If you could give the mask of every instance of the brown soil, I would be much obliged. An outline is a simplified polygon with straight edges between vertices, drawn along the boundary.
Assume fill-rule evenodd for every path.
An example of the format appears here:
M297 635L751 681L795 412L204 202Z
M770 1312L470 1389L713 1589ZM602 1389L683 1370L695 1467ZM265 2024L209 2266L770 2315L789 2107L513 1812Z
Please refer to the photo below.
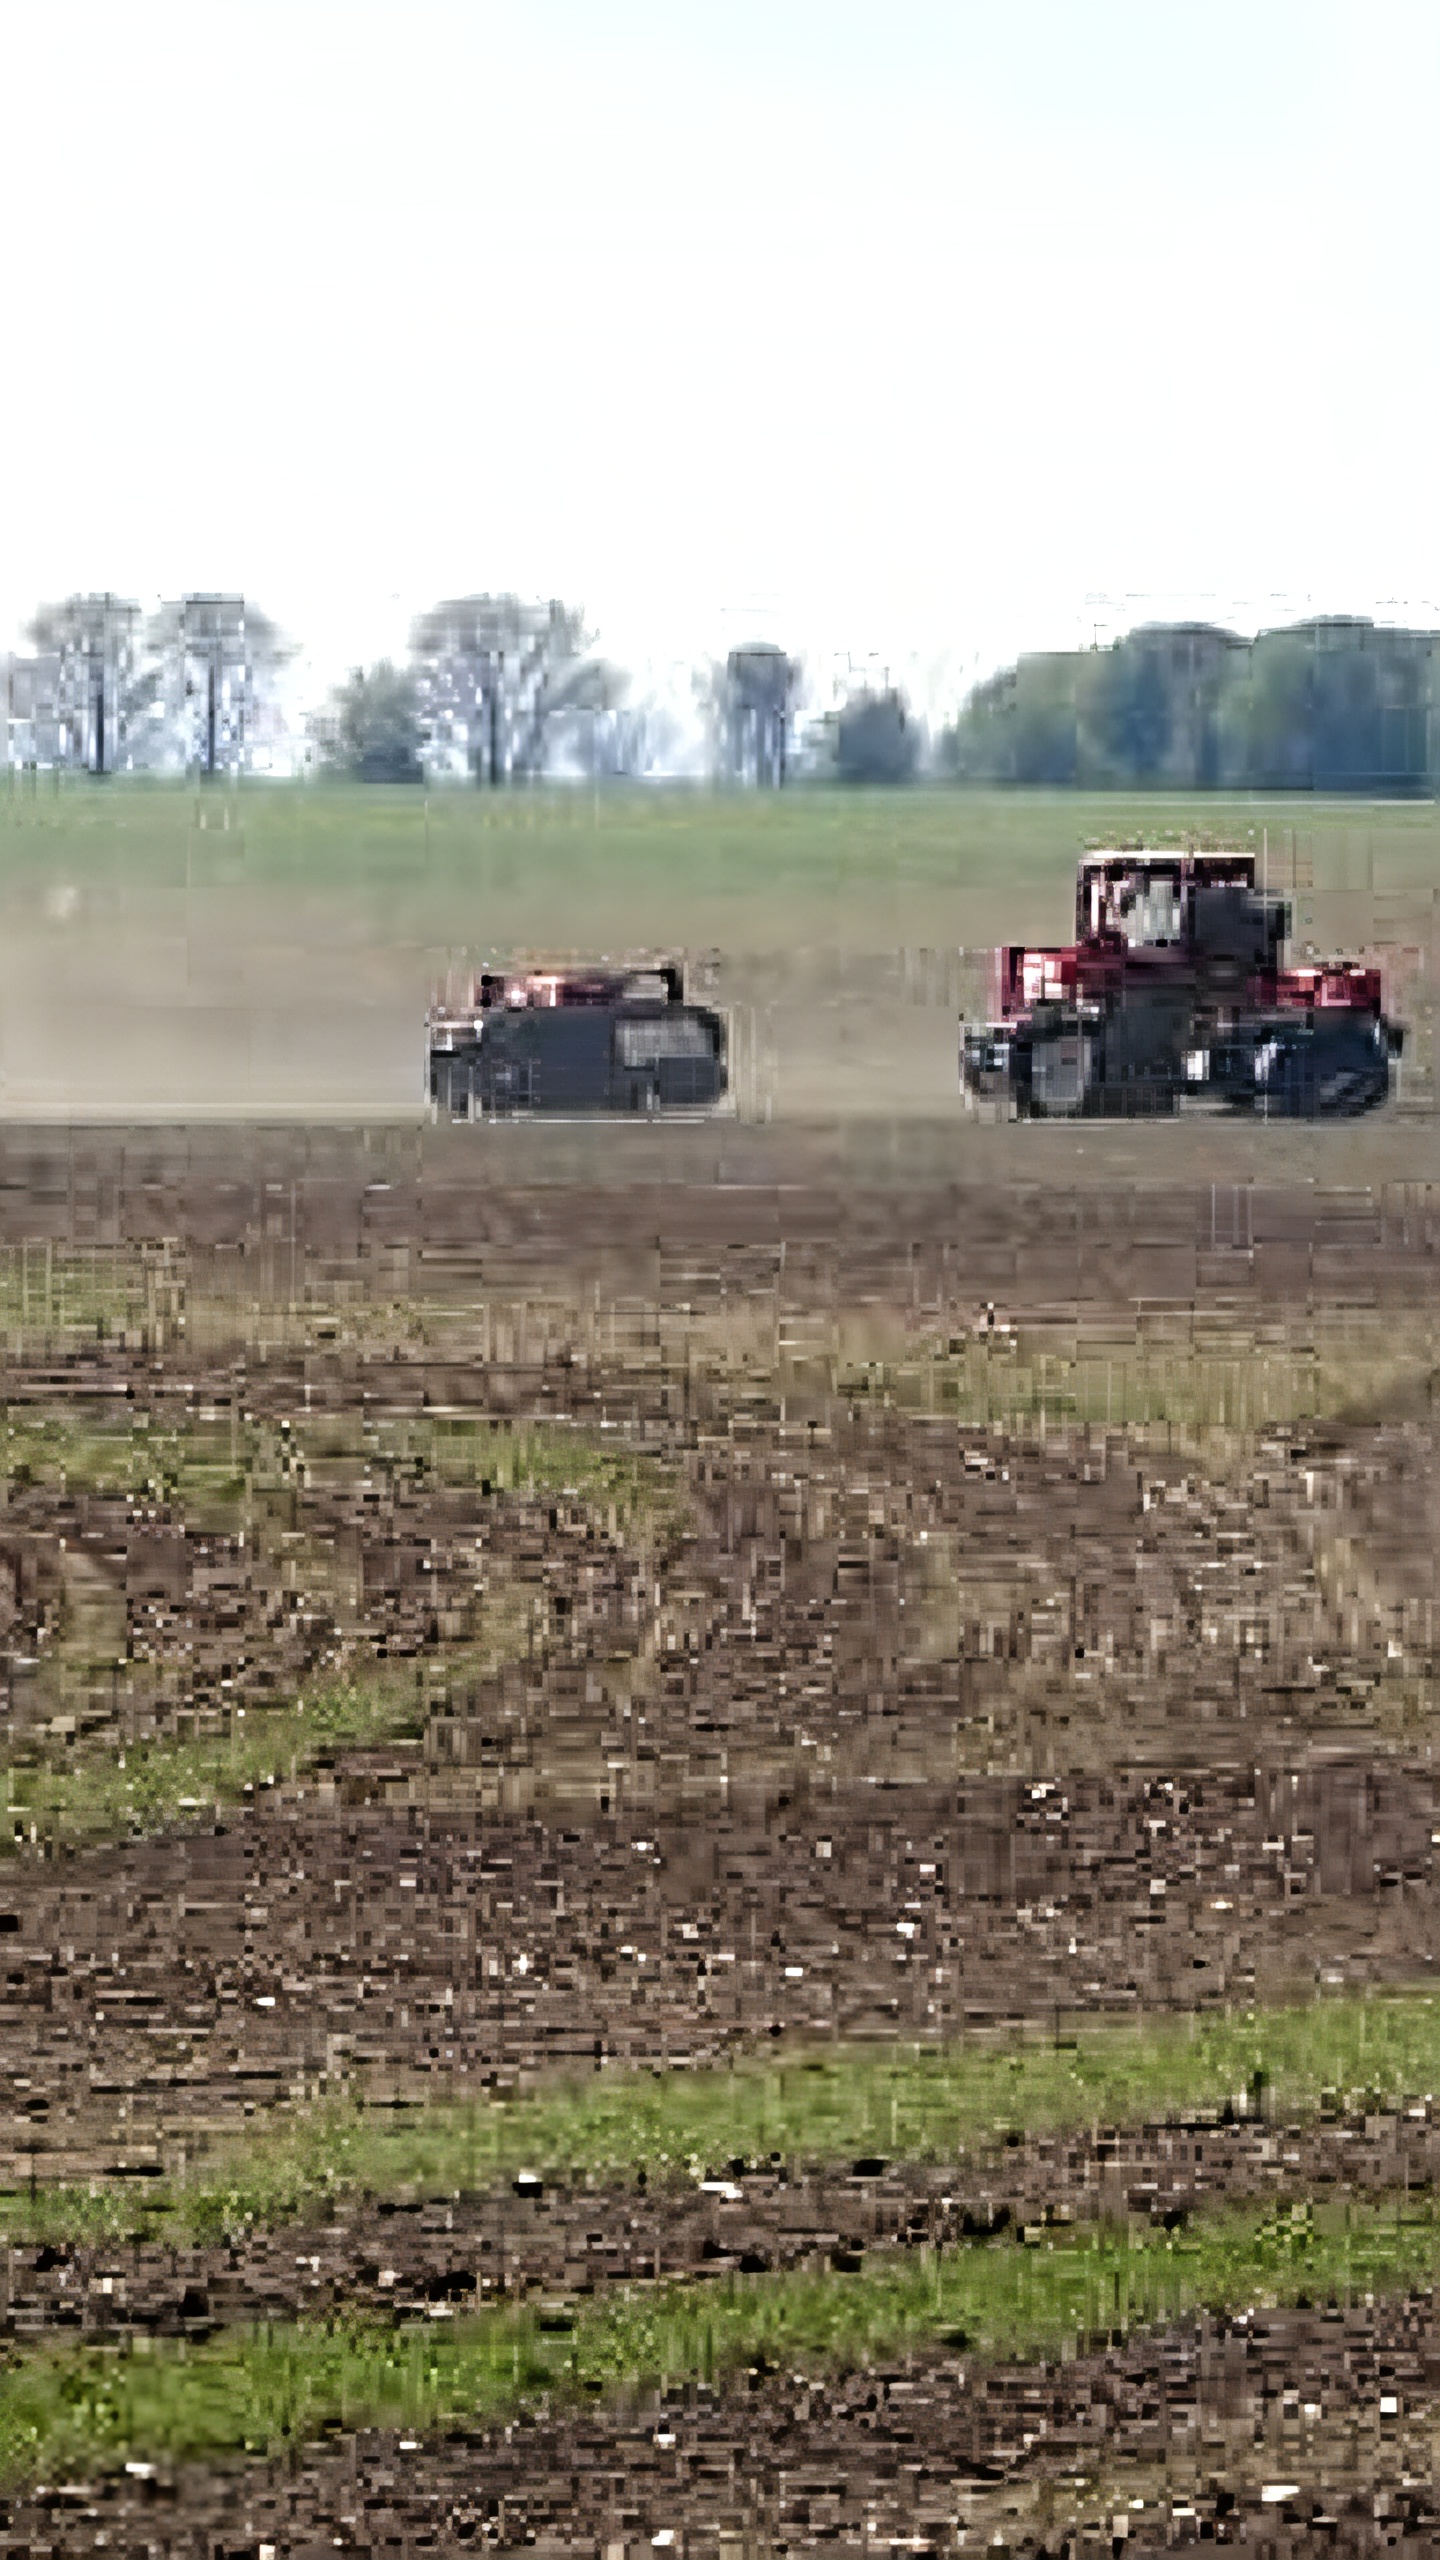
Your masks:
M17 2340L52 2333L108 2341L136 2332L201 2338L224 2323L325 2317L346 2307L375 2316L447 2318L502 2299L589 2293L610 2281L701 2280L827 2264L852 2271L894 2252L1102 2221L1172 2228L1223 2202L1411 2196L1433 2184L1440 2164L1440 2127L1379 2111L1341 2123L1183 2122L981 2144L940 2164L894 2163L873 2155L819 2166L735 2156L708 2163L708 2183L646 2179L569 2187L526 2174L491 2194L355 2201L328 2221L237 2232L214 2246L133 2241L16 2247L9 2260L9 2326Z

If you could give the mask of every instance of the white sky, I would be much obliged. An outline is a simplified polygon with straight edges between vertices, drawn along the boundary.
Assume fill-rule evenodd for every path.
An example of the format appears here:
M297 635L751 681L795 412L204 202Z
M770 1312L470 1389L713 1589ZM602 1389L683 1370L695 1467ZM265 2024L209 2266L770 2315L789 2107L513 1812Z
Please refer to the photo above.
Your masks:
M505 586L583 603L609 652L631 667L682 668L744 636L774 636L806 656L817 692L847 658L903 676L932 711L1013 655L1181 612L1253 627L1312 609L1440 618L1435 158L1440 42L1437 0L748 0L298 1L1 8L0 12L3 394L0 398L0 647L41 597L108 585L146 600L189 587L242 587L304 643L312 693L359 659L403 650L411 613L438 595Z

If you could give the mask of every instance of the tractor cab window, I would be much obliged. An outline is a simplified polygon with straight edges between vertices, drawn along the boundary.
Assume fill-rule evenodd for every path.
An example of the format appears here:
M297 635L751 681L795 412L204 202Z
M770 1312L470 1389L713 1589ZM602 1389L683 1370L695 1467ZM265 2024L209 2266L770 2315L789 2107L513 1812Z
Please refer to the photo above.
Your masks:
M706 1024L695 1016L683 1014L621 1019L616 1027L616 1048L619 1064L628 1069L657 1066L664 1060L710 1058L714 1053L714 1043Z
M1106 933L1119 935L1130 949L1162 947L1180 941L1183 929L1182 890L1177 873L1145 869L1125 872L1095 872L1090 881L1090 931L1095 935Z

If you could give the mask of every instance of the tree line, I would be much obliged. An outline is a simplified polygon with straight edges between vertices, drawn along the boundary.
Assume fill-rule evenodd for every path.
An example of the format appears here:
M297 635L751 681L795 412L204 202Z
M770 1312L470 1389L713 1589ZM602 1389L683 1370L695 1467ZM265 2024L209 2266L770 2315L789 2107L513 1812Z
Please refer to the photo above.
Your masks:
M582 614L558 601L538 606L506 595L451 599L416 618L408 663L356 668L314 724L313 737L322 765L355 779L400 783L449 774L496 786L542 774L566 747L588 742L593 759L610 742L627 687L623 675L597 653Z
M630 678L599 652L583 613L559 600L535 604L510 593L444 600L415 619L406 660L355 668L308 723L307 761L351 779L400 784L462 776L492 789L566 769L585 775L639 778L665 763L676 743L674 718L658 703L632 700ZM122 771L229 773L264 769L281 730L281 684L295 651L269 616L244 597L191 594L147 617L133 602L108 594L78 594L38 609L26 629L30 652L6 667L0 762L104 774ZM783 651L759 646L740 650L696 675L696 700L712 729L718 770L763 784L784 782L801 669Z
M528 607L511 597L462 599L438 606L414 625L409 664L357 668L337 692L315 730L322 763L354 778L401 782L444 771L492 785L553 770L558 755L585 777L640 778L663 762L674 741L674 723L657 705L631 703L625 674L595 654L581 617L564 606ZM839 708L796 733L804 668L779 646L755 642L695 670L692 690L713 774L738 783L780 788L797 773L882 783L910 780L920 766L921 734L900 691L857 688Z
M1029 656L976 689L938 743L938 768L953 778L982 782L1094 788L1120 786L1403 796L1433 795L1440 779L1440 635L1336 616L1261 633L1253 642L1207 625L1157 625L1138 629L1105 649Z
M191 593L144 615L135 603L107 593L79 595L38 608L26 629L32 655L13 660L5 670L5 724L0 761L96 772L195 766L209 774L253 764L274 728L274 700L279 677L292 652L269 617L242 597Z
M979 784L1430 795L1440 789L1440 634L1332 617L1244 638L1204 623L1144 626L1105 648L1029 656L977 687L933 744L899 686L853 684L830 711L803 721L804 671L799 659L768 643L739 647L695 670L692 695L714 775L736 783L778 788L795 779L898 786L927 773ZM633 698L630 678L603 655L578 608L503 594L448 599L415 618L407 658L354 669L308 725L308 761L347 779L398 784L453 777L493 788L557 773L638 780L673 759L678 723L662 704ZM110 594L78 595L39 609L27 629L32 655L9 664L0 761L91 770L235 772L263 769L284 726L280 690L295 649L266 614L242 596L188 594L149 616Z
M280 736L282 679L296 652L268 615L243 596L190 594L147 617L133 602L108 594L78 594L38 609L26 629L31 655L14 659L6 671L5 761L93 772L197 770L210 775L263 769ZM615 751L626 687L618 671L596 655L581 614L559 603L535 607L505 595L448 601L417 619L407 665L357 669L310 724L310 748L321 765L360 779L400 782L460 771L495 785L541 772L573 729L583 728L592 754Z

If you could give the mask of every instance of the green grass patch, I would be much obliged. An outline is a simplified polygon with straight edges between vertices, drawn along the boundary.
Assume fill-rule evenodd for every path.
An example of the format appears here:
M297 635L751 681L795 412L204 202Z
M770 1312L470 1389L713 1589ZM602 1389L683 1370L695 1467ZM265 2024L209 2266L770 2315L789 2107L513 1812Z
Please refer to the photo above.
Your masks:
M423 1734L430 1717L462 1681L484 1675L521 1636L522 1614L508 1597L493 1606L491 1634L485 1644L393 1669L381 1666L350 1679L320 1685L289 1707L234 1707L225 1733L186 1741L144 1741L103 1757L0 1767L0 1858L31 1843L76 1848L101 1840L153 1833L197 1819L332 1762L338 1754Z
M934 2349L986 2361L1068 2350L1195 2312L1345 2302L1433 2283L1440 2254L1440 2232L1430 2200L1422 2205L1218 2214L1169 2234L1096 2227L1081 2234L887 2257L851 2275L810 2269L777 2277L667 2283L552 2309L500 2305L465 2321L392 2326L357 2322L233 2331L197 2347L154 2343L29 2353L0 2374L0 2474L7 2482L81 2475L131 2459L168 2462L274 2452L375 2423L431 2431L502 2420L524 2405L722 2381L745 2371L837 2369Z
M687 1512L673 1467L626 1449L617 1434L608 1443L596 1434L559 1425L496 1422L460 1417L378 1424L366 1432L366 1453L372 1463L423 1484L428 1476L445 1485L472 1487L479 1496L501 1491L539 1500L559 1498L582 1507L617 1540L663 1537L682 1526ZM303 1454L319 1442L302 1433L297 1444Z
M0 1417L0 1474L15 1485L143 1499L196 1526L232 1526L271 1495L289 1500L310 1479L357 1489L366 1478L422 1490L429 1483L534 1499L561 1498L581 1506L615 1537L662 1536L682 1523L685 1511L673 1467L626 1448L621 1437L559 1424L534 1424L460 1415L363 1421L358 1413L315 1421L261 1417L173 1420L160 1411L99 1423L59 1405L11 1405Z
M133 1743L116 1755L66 1766L14 1766L0 1771L0 1853L34 1840L72 1848L106 1838L154 1832L209 1813L316 1766L340 1752L422 1730L428 1709L414 1678L338 1684L288 1708L234 1708L228 1733L213 1739Z
M56 1492L115 1496L166 1507L195 1526L234 1523L251 1479L251 1431L233 1435L229 1426L187 1420L181 1425L144 1412L110 1424L83 1421L59 1404L53 1406L11 1405L0 1422L0 1470L14 1487L45 1486Z
M265 2133L200 2161L182 2188L155 2183L142 2202L106 2186L50 2185L0 2198L0 2235L14 2240L119 2237L138 2231L209 2243L287 2221L322 2220L351 2197L447 2197L494 2188L524 2171L570 2185L725 2174L735 2163L953 2160L966 2149L995 2147L1009 2135L1262 2113L1286 2122L1342 2111L1403 2109L1440 2091L1440 2000L1419 1996L1338 1999L1225 2019L1175 2019L1095 2025L1066 2040L1021 2039L1007 2047L978 2042L940 2050L867 2049L801 2055L725 2072L616 2075L542 2093L412 2109L347 2104L272 2123Z
M173 1333L178 1304L178 1273L166 1252L136 1246L64 1247L39 1237L0 1246L0 1337L18 1350L28 1344L65 1345L100 1342L137 1343L162 1328Z
M1321 1319L1298 1338L1218 1335L1212 1326L1201 1339L1140 1327L1122 1343L1089 1344L1082 1334L1053 1346L1032 1328L950 1342L922 1336L905 1341L871 1323L871 1340L856 1357L839 1344L835 1388L847 1400L871 1399L954 1418L963 1428L994 1427L1025 1437L1045 1428L1169 1429L1187 1440L1218 1432L1243 1435L1332 1423L1364 1425L1427 1409L1433 1397L1438 1362L1429 1320L1401 1317L1379 1326L1373 1318L1349 1325Z

